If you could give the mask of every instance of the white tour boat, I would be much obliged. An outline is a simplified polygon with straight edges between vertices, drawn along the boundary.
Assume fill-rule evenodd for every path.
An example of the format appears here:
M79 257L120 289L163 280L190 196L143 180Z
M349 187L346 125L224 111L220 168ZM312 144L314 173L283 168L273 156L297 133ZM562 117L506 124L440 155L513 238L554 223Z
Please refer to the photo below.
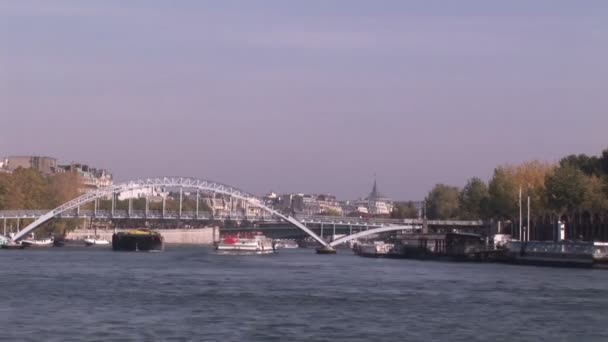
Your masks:
M226 236L216 245L216 249L219 253L226 254L269 254L275 251L272 239L270 239L260 234L254 235L242 236Z

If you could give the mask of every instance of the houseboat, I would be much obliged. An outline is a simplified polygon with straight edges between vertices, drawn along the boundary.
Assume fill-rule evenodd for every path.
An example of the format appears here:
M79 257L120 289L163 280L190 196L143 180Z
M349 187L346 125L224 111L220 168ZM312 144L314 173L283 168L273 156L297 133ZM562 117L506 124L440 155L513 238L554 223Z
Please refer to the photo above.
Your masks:
M594 245L592 242L572 241L561 241L557 242L551 241L530 241L526 242L516 241L512 241L507 244L506 261L511 263L525 265L566 267L593 268L596 261L594 258ZM597 259L602 261L603 257L598 252Z
M386 256L397 258L402 258L428 260L463 261L470 260L480 260L486 255L487 247L481 236L476 234L453 232L442 234L410 234L400 237L395 244L393 250Z
M393 243L386 243L383 241L375 241L372 243L356 243L353 247L353 252L357 255L365 257L385 257L389 255L393 251L394 245Z

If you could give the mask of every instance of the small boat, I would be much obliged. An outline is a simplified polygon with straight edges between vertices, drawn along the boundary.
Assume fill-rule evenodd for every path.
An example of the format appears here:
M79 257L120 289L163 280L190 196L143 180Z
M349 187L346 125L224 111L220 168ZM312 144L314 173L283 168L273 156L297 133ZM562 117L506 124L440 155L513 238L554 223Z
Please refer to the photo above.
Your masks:
M374 243L360 243L356 244L353 248L353 252L359 256L368 257L384 257L389 255L393 249L394 244L385 243L382 241L374 241Z
M110 241L104 239L92 238L88 238L84 239L84 242L87 247L92 246L100 245L104 245L106 246L111 244Z
M299 248L299 247L298 243L294 240L275 240L275 249L290 249Z
M316 249L316 253L319 254L335 254L337 253L336 249L330 246L325 246L317 248Z
M0 244L0 248L5 249L13 250L16 249L22 249L26 246L24 246L20 243L11 241L8 241L8 242L1 245Z
M95 226L95 234L93 238L89 237L91 236L86 236L88 237L84 239L85 246L89 247L91 246L102 245L104 246L109 245L112 243L109 241L104 239L100 239L97 234L97 226Z
M49 247L53 246L53 240L54 239L51 238L47 239L39 240L31 239L23 240L21 241L21 245L25 247Z
M275 247L272 240L261 234L255 234L253 235L239 236L241 235L233 236L225 236L216 246L217 253L228 254L269 254L274 253Z
M608 242L593 242L593 250L594 268L608 269Z

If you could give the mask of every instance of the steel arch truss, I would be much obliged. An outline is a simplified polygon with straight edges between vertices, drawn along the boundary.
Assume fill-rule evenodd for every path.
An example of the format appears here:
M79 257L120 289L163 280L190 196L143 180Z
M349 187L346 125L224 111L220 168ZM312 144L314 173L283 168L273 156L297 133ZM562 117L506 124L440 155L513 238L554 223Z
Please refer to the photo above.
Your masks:
M291 223L308 234L323 245L329 244L293 217L284 215L277 211L267 206L261 201L253 195L231 186L207 180L183 177L157 177L131 181L92 191L63 204L41 216L16 234L13 239L17 241L36 229L42 224L64 212L77 208L85 204L95 201L96 199L103 198L124 192L162 187L171 188L189 188L226 195L245 201L249 204L266 211Z

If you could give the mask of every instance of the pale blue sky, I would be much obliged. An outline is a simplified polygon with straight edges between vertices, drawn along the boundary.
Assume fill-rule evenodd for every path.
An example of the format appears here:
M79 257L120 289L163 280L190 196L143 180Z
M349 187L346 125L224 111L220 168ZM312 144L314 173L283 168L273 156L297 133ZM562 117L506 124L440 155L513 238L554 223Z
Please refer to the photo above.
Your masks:
M325 1L51 1L0 1L0 155L29 154L56 156L63 161L79 161L111 169L119 180L158 175L181 175L219 180L259 194L269 191L330 192L346 199L367 194L376 172L381 191L397 199L421 199L437 181L461 186L471 175L488 179L497 164L534 159L553 161L569 153L597 154L608 145L608 1L431 1Z

